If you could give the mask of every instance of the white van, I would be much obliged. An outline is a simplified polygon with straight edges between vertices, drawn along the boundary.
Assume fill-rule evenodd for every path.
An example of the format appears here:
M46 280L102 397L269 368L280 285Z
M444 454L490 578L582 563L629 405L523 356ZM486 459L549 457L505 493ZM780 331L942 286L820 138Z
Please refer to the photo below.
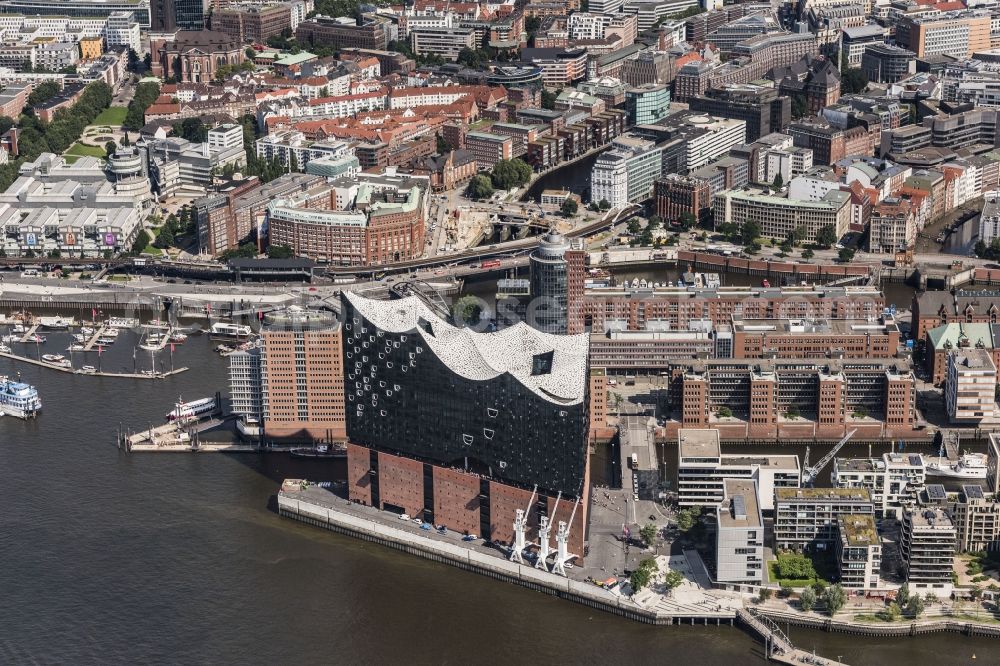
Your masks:
M39 277L42 275L38 269L30 268L24 270L21 274L21 278L32 278Z

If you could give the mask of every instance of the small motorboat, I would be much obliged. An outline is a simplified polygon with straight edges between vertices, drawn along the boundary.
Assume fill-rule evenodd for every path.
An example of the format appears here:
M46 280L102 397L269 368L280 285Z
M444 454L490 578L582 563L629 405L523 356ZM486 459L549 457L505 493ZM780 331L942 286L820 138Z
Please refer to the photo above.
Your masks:
M42 344L47 341L47 337L36 334L27 339L27 342L30 343Z
M0 344L0 353L5 354L11 354L12 352L11 348L8 346L4 344Z
M80 334L73 334L73 339L77 342L78 342L82 343L87 341L87 337L83 334L82 333Z
M90 365L85 365L80 368L80 372L86 374L95 374L97 371L95 367Z
M172 333L169 337L170 342L179 343L186 341L188 337L185 333Z
M67 349L67 351L72 352L80 352L85 351L85 346L81 344L72 344Z
M86 326L81 328L80 334L84 336L90 336L94 334L95 333L95 329Z
M56 354L46 354L41 357L44 361L51 363L58 363L65 360L64 356Z

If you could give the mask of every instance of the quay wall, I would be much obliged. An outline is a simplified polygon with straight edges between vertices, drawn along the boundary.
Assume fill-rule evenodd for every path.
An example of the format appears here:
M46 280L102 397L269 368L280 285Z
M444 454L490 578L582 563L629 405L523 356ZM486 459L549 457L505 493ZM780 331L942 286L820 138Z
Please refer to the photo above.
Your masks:
M945 632L959 633L970 636L1000 638L1000 625L991 625L967 621L961 621L945 618L915 622L875 624L836 620L816 615L806 615L778 611L760 606L759 613L778 623L786 623L795 626L870 637L903 637Z
M677 265L689 264L696 268L720 272L741 273L760 276L793 277L804 280L834 280L852 277L864 278L871 275L873 267L862 264L822 264L800 263L789 261L771 261L732 257L710 253L700 253L681 249L677 254Z
M592 585L541 571L532 566L520 564L469 549L413 534L332 508L321 506L280 493L277 498L279 515L431 560L564 599L635 621L653 625L726 623L734 624L735 614L717 614L710 617L677 616L647 611Z

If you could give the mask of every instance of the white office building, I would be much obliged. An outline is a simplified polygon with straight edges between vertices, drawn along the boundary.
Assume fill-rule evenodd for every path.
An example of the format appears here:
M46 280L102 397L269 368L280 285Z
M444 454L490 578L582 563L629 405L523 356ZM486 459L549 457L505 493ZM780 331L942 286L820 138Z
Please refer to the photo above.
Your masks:
M349 154L350 148L346 142L333 140L327 141L312 141L307 139L303 133L295 130L282 130L272 132L256 141L256 153L258 157L266 159L277 159L284 165L290 167L293 156L297 170L302 171L310 160L323 157L339 157Z
M629 203L642 202L652 197L653 183L662 175L662 148L657 147L655 142L631 136L621 136L612 141L612 148L599 156L592 169L591 188L591 201L596 203L605 200L613 206L623 206Z
M980 423L994 420L996 408L995 392L997 384L997 369L989 353L985 349L970 347L949 352L947 359L947 372L945 386L946 409L950 420L955 423Z
M984 205L981 213L979 225L979 240L990 246L994 239L1000 238L1000 191L990 191L983 194L984 200Z
M717 508L716 575L717 582L741 585L760 585L763 581L764 554L763 549L764 534L763 521L758 501L758 490L753 479L726 479L724 487L724 499Z
M259 434L262 410L261 349L254 348L246 351L239 351L229 355L229 383L232 412L240 417L240 428L245 434L254 435Z
M680 429L678 436L678 503L682 506L717 506L723 501L725 481L732 479L754 480L757 484L760 510L766 512L773 511L775 488L799 488L801 481L801 472L797 455L752 456L748 455L722 455L718 429Z
M243 148L243 129L241 125L235 124L224 124L208 131L207 140L210 149L235 148L233 147Z

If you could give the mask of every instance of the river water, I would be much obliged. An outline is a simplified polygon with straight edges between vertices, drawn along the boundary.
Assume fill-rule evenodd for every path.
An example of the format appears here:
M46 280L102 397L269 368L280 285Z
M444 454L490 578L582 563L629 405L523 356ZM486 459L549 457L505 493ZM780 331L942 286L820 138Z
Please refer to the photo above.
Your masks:
M0 374L17 374L40 389L44 413L34 422L0 417L0 482L5 494L0 520L0 664L433 663L525 663L662 663L737 664L762 662L760 646L741 631L726 627L647 627L586 608L283 519L274 512L274 493L285 476L329 480L344 476L342 463L291 460L284 454L123 454L113 444L118 424L137 430L160 422L178 395L190 399L225 390L225 361L212 353L209 340L194 336L175 351L175 363L193 370L159 381L76 376L0 359ZM954 636L938 636L885 643L792 628L791 637L800 646L856 664L966 664L974 651L983 664L1000 660L1000 643ZM101 361L107 369L132 368L131 337L126 334ZM40 352L63 353L58 334Z

